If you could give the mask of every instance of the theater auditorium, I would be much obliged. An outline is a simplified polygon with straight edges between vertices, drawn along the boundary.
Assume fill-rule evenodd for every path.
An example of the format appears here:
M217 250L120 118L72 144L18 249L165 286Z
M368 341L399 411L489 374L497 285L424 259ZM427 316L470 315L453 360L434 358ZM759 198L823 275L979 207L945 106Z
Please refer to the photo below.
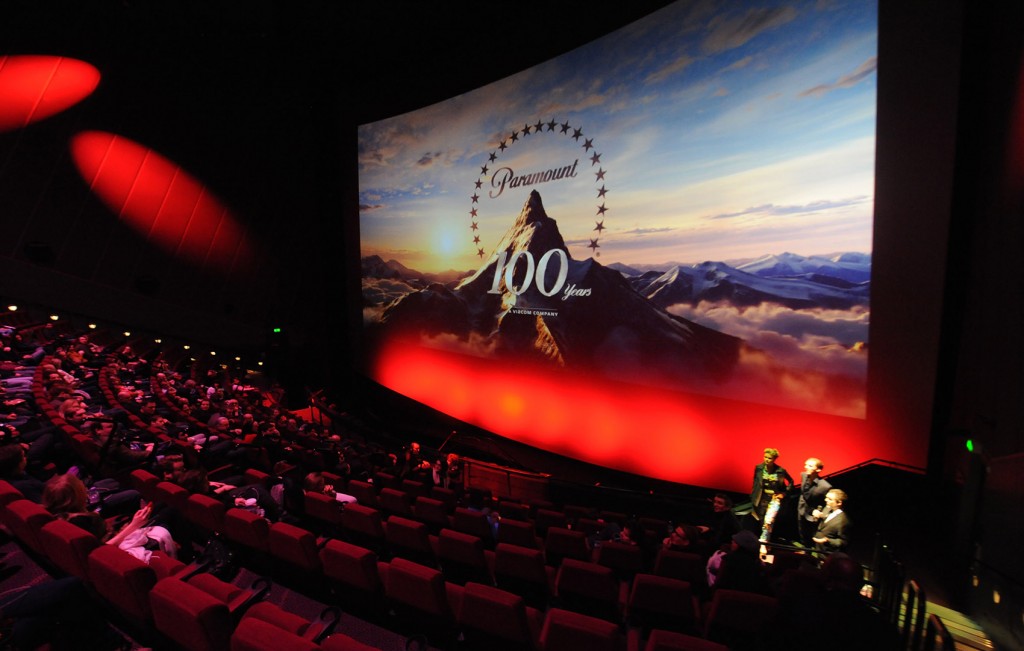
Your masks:
M1024 243L1024 5L961 2L643 0L626 4L267 0L71 3L44 0L0 6L0 648L22 649L355 650L777 650L812 644L841 649L1014 649L1024 647L1024 575L1018 552L1024 454L1019 425L1022 368L1019 250Z

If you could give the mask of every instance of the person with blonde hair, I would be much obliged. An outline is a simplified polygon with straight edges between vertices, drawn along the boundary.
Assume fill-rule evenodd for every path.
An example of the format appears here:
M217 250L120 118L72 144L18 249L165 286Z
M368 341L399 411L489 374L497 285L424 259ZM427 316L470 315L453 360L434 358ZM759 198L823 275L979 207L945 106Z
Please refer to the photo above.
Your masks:
M169 531L161 526L147 525L153 505L147 504L135 512L131 519L116 532L111 530L103 517L88 509L88 495L86 487L78 477L72 474L55 475L46 483L42 497L42 505L56 516L92 533L105 544L114 545L147 563L152 555L152 548L156 548L171 558L176 556L177 546Z

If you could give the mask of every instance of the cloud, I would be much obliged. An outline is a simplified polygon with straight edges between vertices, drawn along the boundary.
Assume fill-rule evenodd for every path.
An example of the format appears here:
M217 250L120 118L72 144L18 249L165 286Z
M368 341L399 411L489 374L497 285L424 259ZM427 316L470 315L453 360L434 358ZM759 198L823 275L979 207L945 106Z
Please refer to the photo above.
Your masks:
M791 368L824 371L857 377L866 377L867 356L859 351L859 344L868 340L870 310L860 306L847 310L807 309L792 309L780 305L767 303L745 308L724 304L702 302L696 306L680 304L669 307L669 312L719 331L738 337L773 357L777 362Z
M877 57L871 57L851 72L843 75L833 83L818 85L799 93L798 97L821 96L836 89L852 87L871 75L877 71Z
M781 8L763 8L751 9L743 15L717 17L710 22L710 32L702 44L704 50L709 53L715 54L740 47L763 32L774 29L791 21L796 17L797 13L793 7L783 7Z
M739 217L752 215L763 216L782 216L814 213L837 208L843 208L861 204L870 199L866 195L838 200L820 200L801 205L783 205L765 204L746 208L740 211L731 213L722 213L705 217L712 220L723 219L731 219Z
M370 212L378 210L384 208L386 204L379 204L381 203L373 204L364 204L360 203L359 208L360 212Z
M663 82L666 79L685 70L685 69L696 60L688 55L682 55L677 58L666 65L650 73L644 80L644 84L655 84Z

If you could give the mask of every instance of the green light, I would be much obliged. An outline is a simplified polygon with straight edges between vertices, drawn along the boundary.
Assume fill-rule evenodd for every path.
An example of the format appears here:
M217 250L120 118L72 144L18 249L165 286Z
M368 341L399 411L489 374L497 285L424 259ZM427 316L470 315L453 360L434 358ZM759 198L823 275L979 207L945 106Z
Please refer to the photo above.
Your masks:
M969 452L973 453L974 451L974 447L973 440L969 438L966 442L966 448Z
M281 333L282 331L283 330L279 327L275 327L274 329L273 327L273 333Z

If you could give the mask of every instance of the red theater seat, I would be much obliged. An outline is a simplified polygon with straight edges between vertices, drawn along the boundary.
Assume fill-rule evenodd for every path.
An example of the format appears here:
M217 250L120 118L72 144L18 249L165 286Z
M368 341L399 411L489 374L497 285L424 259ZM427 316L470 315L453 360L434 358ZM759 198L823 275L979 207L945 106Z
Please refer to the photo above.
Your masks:
M448 529L442 529L437 539L437 558L447 581L463 586L468 581L489 584L493 584L493 579L483 543L478 537Z
M755 643L763 637L764 631L769 630L777 614L779 605L776 598L747 592L725 589L717 589L713 595L704 624L704 638L733 647L745 647Z
M621 632L619 626L610 622L559 608L552 608L547 611L540 638L543 651L625 651L625 638Z
M384 552L386 540L381 513L375 509L358 504L348 504L343 511L341 525L344 536L349 542L372 550L378 553Z
M387 515L397 515L403 517L412 517L413 514L412 509L413 497L403 491L392 488L381 488L378 494L378 508Z
M98 594L102 597L119 612L137 624L150 622L152 616L151 612L149 594L157 581L157 575L153 568L129 554L112 545L99 545L88 557L89 580Z
M11 501L1 511L3 523L14 536L18 540L30 550L45 557L45 553L39 538L39 533L43 526L54 519L52 514L41 505L26 499Z
M453 641L456 630L456 618L463 588L445 582L441 572L397 557L388 565L385 591L388 602L395 614L398 627L405 633L424 633L434 644L445 647Z
M269 552L269 531L270 523L264 518L247 510L238 508L230 508L225 511L222 528L224 538L233 543L240 545L257 552Z
M419 563L430 566L436 566L435 544L431 540L428 527L420 522L393 515L388 518L385 528L385 533L387 548L391 556L404 558Z
M595 563L566 558L559 568L556 580L556 591L559 604L562 608L611 621L620 621L625 596L612 570Z
M503 517L498 526L498 542L507 543L524 547L539 549L543 548L543 541L537 536L533 523L505 518Z
M535 608L544 609L554 592L553 588L554 571L545 564L543 554L539 550L501 543L495 549L493 570L496 583L499 588L523 596L527 604Z
M653 630L648 638L644 651L729 651L729 648L721 644L690 635L681 633L662 630Z
M368 549L342 541L331 539L319 551L324 574L331 586L336 599L340 602L346 612L355 611L377 618L385 612L384 603L385 596L384 585L380 576L378 556Z
M90 553L101 544L95 535L71 523L61 519L54 519L47 523L39 530L38 537L44 554L51 563L65 573L88 581L88 558Z
M450 526L450 518L446 506L442 501L427 497L421 496L416 498L413 504L413 517L417 520L427 524L433 534L438 534L440 530Z
M588 561L591 557L591 552L586 535L581 532L561 527L550 527L545 538L545 551L547 563L553 567L557 567L561 565L563 559L570 558L582 561Z
M522 597L493 587L472 582L466 584L457 620L467 648L476 648L500 651L513 651L537 649L540 630L544 615L539 610L527 607Z
M313 533L305 529L283 522L278 522L270 525L268 542L268 547L271 557L285 565L281 569L283 574L293 570L298 570L308 578L319 574L322 570L316 538Z
M185 649L192 651L222 651L229 647L233 626L231 614L227 603L199 588L172 576L156 582L149 594L155 628L162 634Z
M700 632L698 628L699 606L689 584L680 580L648 574L636 574L626 609L628 624L639 629L646 635L653 629L661 629L694 634Z

